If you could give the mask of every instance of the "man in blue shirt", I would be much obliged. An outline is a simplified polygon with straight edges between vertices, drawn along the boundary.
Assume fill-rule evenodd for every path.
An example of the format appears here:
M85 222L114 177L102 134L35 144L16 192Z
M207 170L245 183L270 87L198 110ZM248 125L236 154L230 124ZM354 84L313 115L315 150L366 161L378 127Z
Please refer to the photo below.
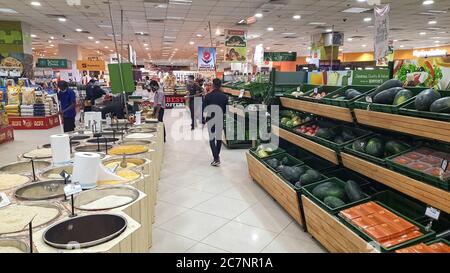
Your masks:
M64 81L60 81L58 84L58 93L57 95L60 102L60 110L59 114L63 116L64 132L69 132L74 131L75 127L76 108L76 95L74 91L68 87L68 83Z

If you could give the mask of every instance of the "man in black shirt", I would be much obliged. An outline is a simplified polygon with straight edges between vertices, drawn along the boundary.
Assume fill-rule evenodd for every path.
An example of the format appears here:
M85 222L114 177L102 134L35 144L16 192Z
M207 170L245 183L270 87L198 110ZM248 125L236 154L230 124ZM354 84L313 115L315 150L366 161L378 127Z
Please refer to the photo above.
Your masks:
M196 122L195 121L195 111L201 105L194 105L194 101L196 97L201 97L202 91L201 87L194 80L194 76L189 74L188 78L188 82L186 87L189 94L188 93L189 101L189 106L191 117L191 130L194 130Z
M214 159L211 165L216 167L220 166L220 154L222 142L222 136L224 115L226 112L226 107L228 103L228 96L221 92L221 80L217 78L213 80L213 91L206 95L205 99L206 121L208 125L209 134L210 146Z

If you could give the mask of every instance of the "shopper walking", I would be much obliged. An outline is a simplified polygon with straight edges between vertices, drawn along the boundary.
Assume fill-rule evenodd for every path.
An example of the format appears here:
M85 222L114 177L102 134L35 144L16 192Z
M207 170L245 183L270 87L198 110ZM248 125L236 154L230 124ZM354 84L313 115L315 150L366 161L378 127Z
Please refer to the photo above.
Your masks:
M221 91L221 87L222 83L220 79L217 78L212 81L213 89L210 93L205 96L205 100L206 120L208 127L210 147L213 155L213 160L210 165L216 167L220 166L220 154L222 143L223 118L226 111L226 107L228 103L228 96ZM217 114L221 115L217 118L215 118ZM220 108L221 112L217 112Z
M58 84L58 91L57 95L60 102L60 110L59 115L62 115L63 117L64 132L69 132L74 131L75 127L76 107L76 95L74 91L68 87L68 83L65 81L59 81Z
M158 121L163 123L164 135L164 142L166 142L166 133L164 124L164 120L165 100L165 95L162 88L159 85L157 81L152 80L150 83L150 88L154 94L154 111L155 115L158 120Z
M191 130L194 130L196 124L195 117L196 109L197 109L201 106L199 105L194 105L195 98L201 97L202 95L202 90L200 86L196 83L194 79L195 79L193 75L189 75L188 78L187 86L186 86L188 93L188 100L191 118Z

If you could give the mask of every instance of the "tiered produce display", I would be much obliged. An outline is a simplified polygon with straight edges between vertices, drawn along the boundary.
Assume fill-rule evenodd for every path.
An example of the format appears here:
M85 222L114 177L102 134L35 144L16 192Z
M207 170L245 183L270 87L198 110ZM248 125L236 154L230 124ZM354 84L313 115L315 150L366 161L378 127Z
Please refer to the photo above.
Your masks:
M407 87L397 80L389 80L380 86L311 87L309 91L298 91L294 89L280 94L280 105L285 108L280 113L279 125L273 124L272 133L281 137L281 153L269 153L260 147L248 153L249 171L254 180L266 189L299 223L331 252L436 252L448 250L448 241L436 239L447 236L450 229L450 170L448 163L450 156L450 130L447 92L432 89ZM333 167L318 169L308 165L305 160L312 157L328 161ZM432 219L424 213L428 207L440 210L440 217L430 225ZM295 199L292 192L298 195Z

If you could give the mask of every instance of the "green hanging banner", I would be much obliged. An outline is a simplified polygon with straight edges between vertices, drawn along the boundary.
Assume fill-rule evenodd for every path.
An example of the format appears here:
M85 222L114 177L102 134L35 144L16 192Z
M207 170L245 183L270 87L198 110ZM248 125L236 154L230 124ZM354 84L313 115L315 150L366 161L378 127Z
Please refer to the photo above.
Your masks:
M297 53L295 52L264 52L264 61L296 61L297 59Z
M386 81L389 80L389 70L385 69L381 69L377 70L359 70L353 71L353 76L352 85L380 85Z
M122 63L121 65L123 84L123 88L120 78L119 64L108 64L109 76L110 74L111 89L112 93L116 94L124 91L129 92L133 92L135 91L135 87L132 68L132 64L130 63Z
M47 59L39 58L37 62L36 67L45 68L68 68L68 63L67 59Z

